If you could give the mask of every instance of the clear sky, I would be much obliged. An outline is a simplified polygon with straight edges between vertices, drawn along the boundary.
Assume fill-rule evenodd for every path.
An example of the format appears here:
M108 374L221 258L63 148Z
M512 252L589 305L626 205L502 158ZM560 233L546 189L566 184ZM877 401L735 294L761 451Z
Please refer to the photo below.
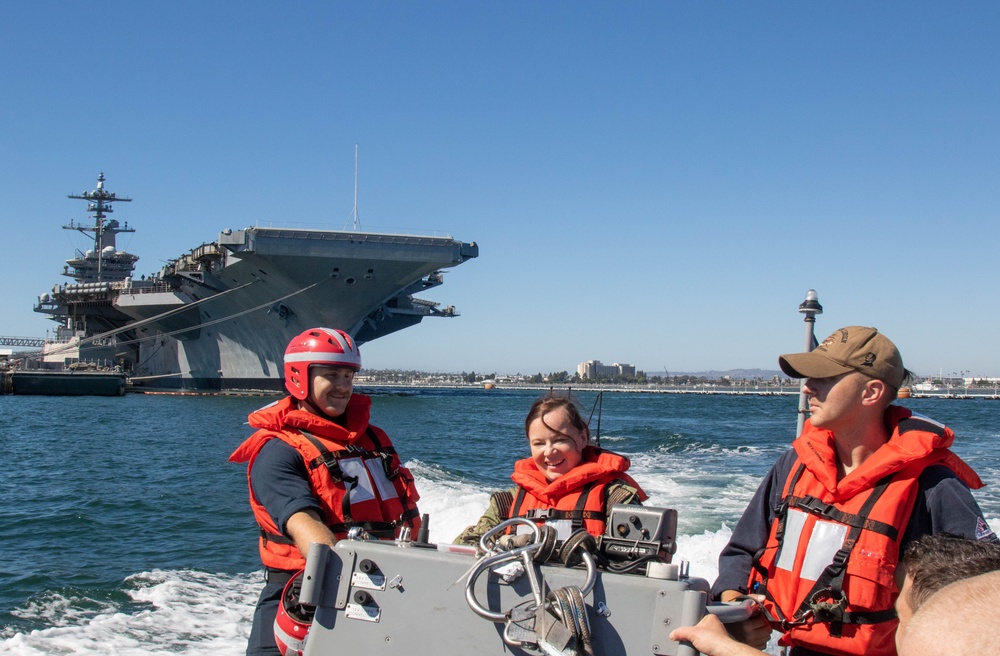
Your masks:
M0 262L0 336L44 336L51 322L31 310L39 294L62 281L63 262L87 242L61 225L86 218L85 203L65 198L93 188L101 170L111 191L134 198L113 215L138 229L118 243L140 257L136 272L145 274L227 229L258 224L340 229L348 225L353 207L355 143L360 149L359 210L362 229L445 233L480 245L480 258L448 271L445 284L424 297L458 307L460 318L431 320L363 347L366 367L513 373L572 371L584 359L631 363L647 372L776 367L776 355L802 349L805 329L797 306L812 287L826 310L816 323L820 339L842 325L873 324L898 343L908 367L918 372L1000 376L1000 306L997 302L1000 185L1000 2L468 2L270 2L256 1L90 2L42 1L0 3L0 184L4 255Z

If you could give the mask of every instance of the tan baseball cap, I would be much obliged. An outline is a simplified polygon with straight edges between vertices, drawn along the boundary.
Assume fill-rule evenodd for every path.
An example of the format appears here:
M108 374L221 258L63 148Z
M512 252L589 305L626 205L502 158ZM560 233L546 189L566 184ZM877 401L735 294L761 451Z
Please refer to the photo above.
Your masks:
M836 376L853 371L860 372L898 389L905 378L905 370L899 351L891 341L872 327L850 326L835 331L812 351L779 356L779 364L783 372L794 378L823 378Z

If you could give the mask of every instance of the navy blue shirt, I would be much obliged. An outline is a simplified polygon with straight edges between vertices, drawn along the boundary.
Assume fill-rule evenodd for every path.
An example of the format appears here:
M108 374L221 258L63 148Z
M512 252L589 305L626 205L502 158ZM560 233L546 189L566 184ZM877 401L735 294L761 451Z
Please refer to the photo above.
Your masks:
M901 552L912 541L925 535L946 532L961 537L996 541L969 489L950 468L940 465L927 467L918 480L918 495L913 512L901 542ZM717 598L725 590L738 590L746 594L753 556L766 544L775 515L774 510L780 503L784 487L797 457L795 450L790 448L776 463L762 482L733 531L730 541L719 555L719 574L712 588L713 597Z
M298 451L280 439L270 439L261 448L250 471L250 478L253 491L276 525L284 534L287 520L297 512L314 508L321 517L322 513L320 504L312 490L306 464Z

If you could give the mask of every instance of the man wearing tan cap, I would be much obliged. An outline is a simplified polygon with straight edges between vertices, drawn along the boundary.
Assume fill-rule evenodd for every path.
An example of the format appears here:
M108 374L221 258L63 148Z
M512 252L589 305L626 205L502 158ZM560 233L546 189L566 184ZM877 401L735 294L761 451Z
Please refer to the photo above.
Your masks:
M813 351L779 356L779 367L792 378L805 378L804 390L809 399L809 417L801 434L765 478L720 555L719 576L712 591L723 602L750 593L764 596L763 613L739 625L730 625L730 632L748 644L762 648L773 629L783 632L779 644L791 647L792 656L815 654L896 655L894 637L897 621L893 606L898 593L894 574L902 548L922 535L945 532L966 538L997 541L969 490L984 485L972 469L948 449L956 437L948 427L892 404L900 387L909 375L894 344L874 328L851 326L837 330Z

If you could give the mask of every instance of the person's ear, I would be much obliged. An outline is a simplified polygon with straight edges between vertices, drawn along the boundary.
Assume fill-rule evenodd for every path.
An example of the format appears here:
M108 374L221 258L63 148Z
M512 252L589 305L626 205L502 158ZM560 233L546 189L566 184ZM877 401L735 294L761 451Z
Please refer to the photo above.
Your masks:
M884 403L889 393L889 386L884 382L877 379L867 381L862 396L862 403L865 405L875 405L880 403Z

